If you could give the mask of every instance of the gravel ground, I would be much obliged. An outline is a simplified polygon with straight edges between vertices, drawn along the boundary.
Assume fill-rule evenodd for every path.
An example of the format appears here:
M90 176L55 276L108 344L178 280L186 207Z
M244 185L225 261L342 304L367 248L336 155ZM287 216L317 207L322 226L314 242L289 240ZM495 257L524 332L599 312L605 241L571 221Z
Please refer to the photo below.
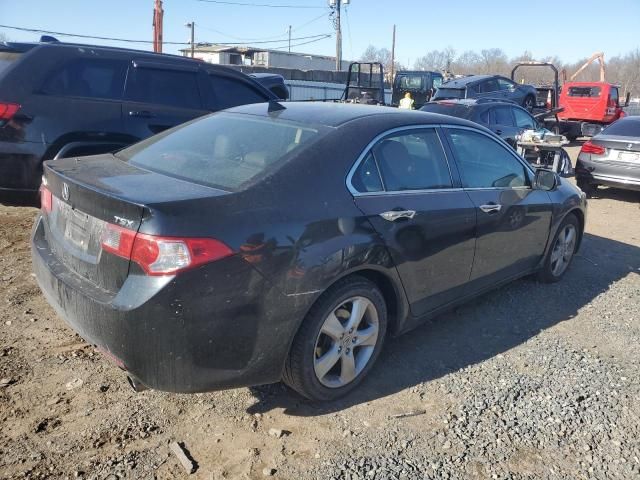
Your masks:
M95 479L150 478L247 479L272 478L295 479L540 479L640 479L640 385L638 375L640 363L640 194L605 189L590 202L587 231L582 249L562 283L545 286L527 278L486 295L415 330L412 334L390 341L369 379L352 395L338 403L321 406L307 404L280 384L195 395L178 395L149 391L137 394L128 389L122 373L73 333L44 301L31 275L27 240L35 209L0 206L0 474L0 478L80 478ZM188 475L168 445L179 441L195 463L195 473Z

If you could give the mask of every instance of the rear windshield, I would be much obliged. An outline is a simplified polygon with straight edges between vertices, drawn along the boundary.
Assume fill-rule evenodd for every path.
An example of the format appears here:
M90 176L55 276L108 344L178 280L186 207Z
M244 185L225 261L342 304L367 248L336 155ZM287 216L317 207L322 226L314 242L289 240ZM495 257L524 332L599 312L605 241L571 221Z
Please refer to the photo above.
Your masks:
M454 104L438 103L427 103L419 110L427 112L435 113L457 117L462 118L469 118L471 115L472 109L466 106L458 105Z
M448 98L461 99L465 98L465 89L455 89L453 88L439 87L434 97L435 98Z
M17 60L22 56L22 53L14 52L0 51L0 75L13 64Z
M398 77L398 88L405 89L422 89L422 76L418 75L402 75Z
M139 167L184 180L229 191L237 191L247 187L282 166L304 145L321 136L319 130L309 126L287 122L272 118L226 113L219 113L193 121L145 140L119 152L117 157Z
M601 88L596 86L594 87L590 87L570 87L568 90L568 96L573 97L599 97L601 93Z
M640 119L632 119L628 120L621 120L614 123L607 127L602 133L606 135L628 136L631 137L640 137Z

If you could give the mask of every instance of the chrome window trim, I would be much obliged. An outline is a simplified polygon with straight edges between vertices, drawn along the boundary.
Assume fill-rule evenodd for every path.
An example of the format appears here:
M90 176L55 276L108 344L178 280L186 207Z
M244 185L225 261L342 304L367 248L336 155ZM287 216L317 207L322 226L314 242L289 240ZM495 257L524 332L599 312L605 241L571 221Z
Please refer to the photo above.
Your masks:
M353 187L352 180L354 174L369 153L371 152L373 156L381 183L385 189L384 180L379 169L377 162L373 154L372 149L381 139L399 132L418 130L434 129L440 144L445 159L452 183L453 185L453 176L451 170L450 161L437 129L442 125L438 124L423 125L412 125L392 128L378 135L370 142L366 146L349 171L346 178L346 186L349 191L354 197L365 196L371 196L426 193L434 193L446 191L461 191L462 188L425 189L413 190L390 191L384 190L376 192L360 192Z

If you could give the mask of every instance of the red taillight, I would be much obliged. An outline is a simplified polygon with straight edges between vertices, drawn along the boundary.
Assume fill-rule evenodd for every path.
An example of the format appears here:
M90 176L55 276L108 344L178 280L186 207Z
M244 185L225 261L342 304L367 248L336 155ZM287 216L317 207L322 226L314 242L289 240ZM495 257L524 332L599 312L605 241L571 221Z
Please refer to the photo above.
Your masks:
M43 184L42 184L40 188L40 192L41 208L43 212L50 213L52 210L52 194L48 188Z
M586 141L588 142L584 143L581 149L581 153L585 153L601 155L605 153L605 148L599 145L594 144L590 141Z
M113 254L137 263L149 275L170 275L208 263L218 260L233 254L230 248L218 240L207 238L187 238L163 237L143 234L114 225L108 224L102 236L102 245L103 249Z
M0 102L0 120L10 120L21 107L19 104L9 103L4 103Z

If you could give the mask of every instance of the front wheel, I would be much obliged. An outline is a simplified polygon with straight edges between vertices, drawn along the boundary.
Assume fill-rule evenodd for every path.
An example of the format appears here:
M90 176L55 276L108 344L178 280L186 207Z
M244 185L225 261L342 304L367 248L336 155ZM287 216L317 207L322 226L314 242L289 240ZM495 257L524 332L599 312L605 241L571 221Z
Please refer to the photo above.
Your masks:
M387 312L384 299L380 291L372 282L360 277L351 277L339 282L324 293L311 309L295 337L284 371L283 380L287 385L308 399L315 401L332 401L348 393L360 383L371 368L381 351L387 328Z
M542 269L538 275L539 280L546 283L554 283L560 280L567 270L573 258L578 244L579 234L579 224L575 214L569 214L564 220L556 233L552 246L545 258Z

